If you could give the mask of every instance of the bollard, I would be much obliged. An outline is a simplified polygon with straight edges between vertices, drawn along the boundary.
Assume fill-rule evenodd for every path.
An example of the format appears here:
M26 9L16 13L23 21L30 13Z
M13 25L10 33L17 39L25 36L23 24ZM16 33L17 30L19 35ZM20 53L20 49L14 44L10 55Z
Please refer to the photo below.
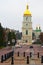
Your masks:
M25 57L25 51L23 54L23 57Z
M38 59L39 57L39 51L38 53Z
M29 64L29 56L27 56L27 64Z
M9 59L10 57L10 52L9 54Z
M19 53L18 51L18 55L19 57Z
M9 54L7 52L7 60L9 58Z
M32 56L32 52L30 52L30 59Z
M8 59L9 57L9 52L8 54Z
M41 63L43 63L43 56L41 56Z
M6 60L6 53L5 55L5 62Z
M14 59L12 55L11 60L11 65L14 65Z
M12 53L12 57L14 53L14 52L13 50Z
M1 57L1 63L3 63L3 54Z
M11 58L11 52L9 53L10 55Z
M8 59L8 55L6 53L6 59Z

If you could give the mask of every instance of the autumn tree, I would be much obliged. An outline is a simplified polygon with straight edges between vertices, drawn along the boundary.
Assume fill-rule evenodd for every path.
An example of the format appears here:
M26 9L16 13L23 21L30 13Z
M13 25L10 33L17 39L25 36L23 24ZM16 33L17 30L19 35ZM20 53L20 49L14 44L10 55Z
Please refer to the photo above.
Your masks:
M43 32L41 33L40 33L39 37L42 43L43 43Z

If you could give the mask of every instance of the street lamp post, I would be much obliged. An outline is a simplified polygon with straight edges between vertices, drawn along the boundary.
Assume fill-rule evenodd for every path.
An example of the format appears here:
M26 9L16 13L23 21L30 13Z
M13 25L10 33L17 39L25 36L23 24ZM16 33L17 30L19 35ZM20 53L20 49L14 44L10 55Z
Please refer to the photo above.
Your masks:
M8 41L8 47L10 45L10 41Z
M12 45L13 43L12 48L13 52L14 50L15 39L12 39Z
M13 59L11 61L11 65L14 65L14 49L15 39L12 39L12 41L13 47L12 45L13 54L11 59Z

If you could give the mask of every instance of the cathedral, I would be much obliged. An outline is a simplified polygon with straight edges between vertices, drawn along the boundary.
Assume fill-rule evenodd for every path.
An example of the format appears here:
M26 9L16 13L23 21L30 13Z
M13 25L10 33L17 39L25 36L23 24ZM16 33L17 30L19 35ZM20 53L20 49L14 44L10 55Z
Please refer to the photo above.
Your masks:
M41 32L41 29L40 26L38 26L36 27L36 30L34 30L32 29L32 15L31 12L30 13L29 6L28 5L26 5L26 10L24 11L24 13L23 13L23 23L22 23L22 42L27 44L27 45L31 45L32 44L32 33L34 33L35 34L35 37L34 37L35 39L38 38L39 35L40 35ZM35 37L36 37L36 38Z
M26 9L23 14L23 18L22 31L22 42L26 42L28 45L32 44L32 18L31 20L32 16L32 15L29 9L29 7L30 6L26 5Z

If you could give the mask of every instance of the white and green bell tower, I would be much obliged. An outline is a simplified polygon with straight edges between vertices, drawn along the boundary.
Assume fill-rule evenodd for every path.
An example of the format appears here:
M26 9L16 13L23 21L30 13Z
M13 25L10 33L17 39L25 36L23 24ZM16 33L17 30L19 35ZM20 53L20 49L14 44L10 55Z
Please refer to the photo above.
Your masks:
M29 10L29 6L27 4L26 9L24 12L23 17L22 30L22 42L24 42L29 45L32 44L32 18L31 20L32 17L31 12Z

